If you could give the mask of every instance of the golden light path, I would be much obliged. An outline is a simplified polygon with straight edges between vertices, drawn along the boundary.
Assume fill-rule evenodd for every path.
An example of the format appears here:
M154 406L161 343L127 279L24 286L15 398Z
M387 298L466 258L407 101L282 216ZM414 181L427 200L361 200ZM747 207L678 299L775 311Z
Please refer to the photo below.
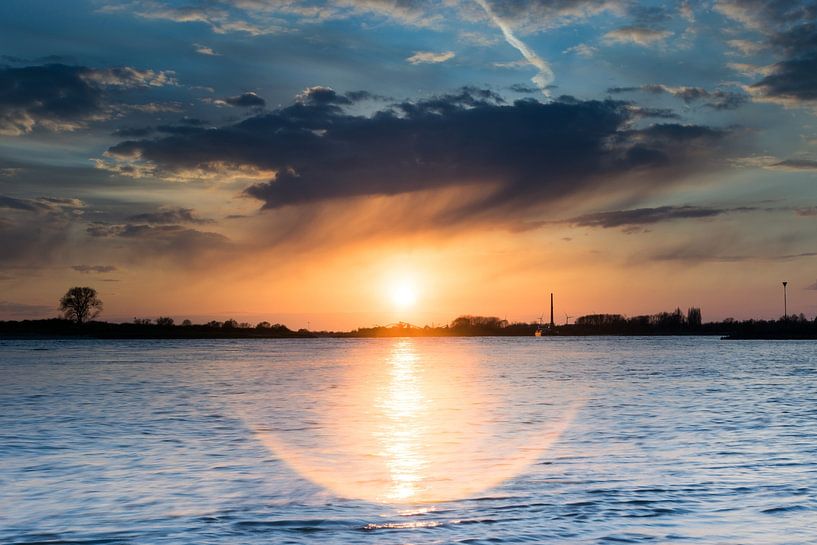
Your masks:
M382 343L387 352L375 357L362 358L348 365L344 382L332 391L334 395L321 412L320 432L308 442L299 441L255 427L256 436L271 451L300 475L342 497L394 504L418 503L453 500L475 495L516 476L536 461L570 424L578 407L577 402L565 403L558 416L521 432L519 427L510 427L500 408L503 397L502 387L484 380L475 357L461 344L443 353L435 352L430 356L418 354L415 340L401 339L390 345Z

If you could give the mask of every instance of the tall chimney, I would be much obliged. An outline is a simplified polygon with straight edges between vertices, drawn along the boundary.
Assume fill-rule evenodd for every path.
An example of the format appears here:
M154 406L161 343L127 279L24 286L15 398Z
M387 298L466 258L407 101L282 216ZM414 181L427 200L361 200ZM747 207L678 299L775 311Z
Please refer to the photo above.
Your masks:
M553 293L551 293L550 296L550 326L551 328L555 327L554 318L554 308L553 297Z

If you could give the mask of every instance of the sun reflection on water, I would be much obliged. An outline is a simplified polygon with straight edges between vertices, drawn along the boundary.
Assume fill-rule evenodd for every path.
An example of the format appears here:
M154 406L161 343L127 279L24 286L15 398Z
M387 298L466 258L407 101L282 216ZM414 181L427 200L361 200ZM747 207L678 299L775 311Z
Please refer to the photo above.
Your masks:
M314 427L290 426L282 432L253 425L257 436L265 445L299 474L340 496L394 504L411 504L464 498L497 485L521 472L537 459L568 425L577 406L570 402L535 426L525 425L530 415L514 420L514 410L505 408L515 393L485 376L476 356L459 344L441 351L438 346L413 339L401 339L368 346L363 352L349 354L343 365L344 376L337 386L317 394L305 393L315 405L309 408L317 420Z

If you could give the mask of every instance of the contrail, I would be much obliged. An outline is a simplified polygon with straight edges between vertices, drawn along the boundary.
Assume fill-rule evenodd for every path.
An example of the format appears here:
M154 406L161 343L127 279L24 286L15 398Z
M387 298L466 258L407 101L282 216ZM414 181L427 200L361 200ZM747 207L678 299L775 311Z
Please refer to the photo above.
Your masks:
M473 0L483 8L486 13L496 25L500 28L507 43L519 51L530 65L536 68L539 72L531 80L542 92L545 96L549 95L547 87L554 79L554 75L548 63L533 51L524 43L516 37L508 24L502 19L496 15L486 0Z

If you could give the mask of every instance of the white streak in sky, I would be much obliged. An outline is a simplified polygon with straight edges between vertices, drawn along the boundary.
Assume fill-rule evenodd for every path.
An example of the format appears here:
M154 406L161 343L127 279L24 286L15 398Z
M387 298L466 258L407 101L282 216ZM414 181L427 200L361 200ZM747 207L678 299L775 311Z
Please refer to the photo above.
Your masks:
M508 24L502 19L496 15L491 7L486 0L473 0L482 7L491 20L500 28L507 43L519 51L523 56L527 62L538 70L538 74L534 76L531 80L542 92L545 96L549 95L547 88L550 83L554 80L554 75L548 63L533 51L524 43L516 37Z

